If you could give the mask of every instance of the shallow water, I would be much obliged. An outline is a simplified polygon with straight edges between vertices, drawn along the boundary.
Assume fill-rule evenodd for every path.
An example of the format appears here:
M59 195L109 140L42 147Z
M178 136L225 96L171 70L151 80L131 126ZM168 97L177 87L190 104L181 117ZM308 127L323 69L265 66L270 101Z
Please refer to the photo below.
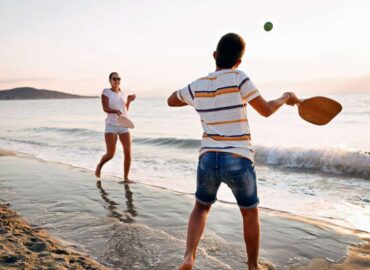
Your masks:
M174 269L181 261L185 246L185 235L188 216L193 204L193 196L139 184L128 185L120 184L119 179L110 177L97 184L90 171L27 158L11 157L0 157L0 181L1 199L11 203L11 207L26 217L31 223L46 229L63 240L68 241L68 245L89 253L101 263L119 269ZM261 256L274 264L280 269L293 263L306 263L313 258L322 258L334 261L341 261L346 253L346 246L351 243L358 243L359 239L353 234L348 235L337 233L327 228L288 219L272 213L265 212L261 213L262 234ZM201 241L195 269L242 269L246 266L240 214L236 206L219 203L212 209L206 231Z
M370 150L370 123L369 117L370 94L361 95L336 95L332 96L343 104L343 112L327 126L314 126L299 119L295 108L285 107L275 115L268 119L260 118L253 110L249 111L253 142L256 149L256 158L259 193L262 207L289 212L294 214L331 222L351 228L370 231L369 217L370 213L370 155L365 152ZM99 99L86 99L82 100L43 100L21 101L0 101L0 148L10 149L31 154L41 159L58 162L93 170L105 149L103 137L104 116ZM195 174L201 130L198 117L192 108L167 108L164 98L139 98L132 106L130 116L137 126L132 132L134 141L133 146L134 158L131 176L137 181L185 193L195 193ZM103 175L122 176L122 150L118 144L116 157L103 168ZM234 202L232 194L226 187L222 185L218 198L223 201Z

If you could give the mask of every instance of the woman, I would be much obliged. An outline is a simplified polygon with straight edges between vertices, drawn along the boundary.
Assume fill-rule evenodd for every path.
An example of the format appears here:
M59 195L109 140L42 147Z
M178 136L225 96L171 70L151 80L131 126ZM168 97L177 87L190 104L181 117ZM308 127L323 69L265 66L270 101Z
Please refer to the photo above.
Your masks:
M123 147L124 157L124 182L127 183L133 182L128 179L131 162L131 137L128 129L118 125L118 117L121 115L126 116L131 102L135 100L136 95L128 95L126 103L124 97L124 93L120 90L120 84L121 78L117 72L112 72L109 76L109 81L111 85L111 88L107 88L103 90L101 98L103 109L107 114L107 117L105 121L105 132L106 152L102 157L96 168L95 174L97 178L100 178L101 170L105 163L112 159L114 155L116 147L117 135Z

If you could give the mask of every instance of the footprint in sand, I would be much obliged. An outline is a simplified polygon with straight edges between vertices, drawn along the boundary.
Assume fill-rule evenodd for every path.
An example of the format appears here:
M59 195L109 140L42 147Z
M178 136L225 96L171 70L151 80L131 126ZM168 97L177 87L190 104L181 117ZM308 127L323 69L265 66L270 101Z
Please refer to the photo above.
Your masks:
M44 251L47 247L47 246L44 242L36 241L35 242L31 241L32 242L29 242L25 244L29 250L33 251L34 252L40 252Z
M70 253L64 250L60 249L57 249L53 251L55 254L64 255L70 255Z
M24 258L24 256L20 255L14 255L8 254L6 255L5 255L1 257L0 256L0 260L2 263L9 264L13 264L17 262L19 260L25 259Z

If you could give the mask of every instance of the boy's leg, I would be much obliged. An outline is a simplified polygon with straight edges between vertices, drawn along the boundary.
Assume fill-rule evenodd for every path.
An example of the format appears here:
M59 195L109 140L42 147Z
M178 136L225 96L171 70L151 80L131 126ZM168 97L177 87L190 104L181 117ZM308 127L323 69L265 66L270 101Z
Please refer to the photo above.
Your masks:
M243 219L244 238L246 246L248 258L248 264L249 270L253 270L262 269L262 267L258 265L259 244L260 240L260 229L258 213L258 207L249 209L245 208L240 208Z
M225 174L226 176L225 181L232 191L240 208L243 219L244 238L248 257L248 266L249 270L264 269L258 265L259 242L260 238L260 229L257 206L259 203L259 199L257 193L257 184L253 161L247 159L234 157L225 161L228 166L225 170Z
M217 174L215 170L217 167L217 153L211 152L207 152L200 157L197 172L197 189L195 195L196 199L197 199L194 207L189 219L187 237L187 241L186 250L183 264L178 268L181 270L187 270L192 269L195 259L197 247L202 234L204 230L211 205L216 201L217 197L216 197L218 189L221 183L217 178Z
M188 270L192 269L194 263L197 247L205 227L208 215L211 205L202 204L196 201L195 205L189 219L187 237L187 241L186 250L184 258L184 262L182 264L179 268L179 270Z

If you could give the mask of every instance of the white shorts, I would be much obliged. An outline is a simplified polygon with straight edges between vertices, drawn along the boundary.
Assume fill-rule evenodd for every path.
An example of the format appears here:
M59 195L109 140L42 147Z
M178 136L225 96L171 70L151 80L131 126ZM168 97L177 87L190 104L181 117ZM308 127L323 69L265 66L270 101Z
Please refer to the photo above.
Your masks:
M129 131L129 129L124 127L112 125L113 124L107 124L106 122L105 127L105 133L110 133L119 134L128 133Z

